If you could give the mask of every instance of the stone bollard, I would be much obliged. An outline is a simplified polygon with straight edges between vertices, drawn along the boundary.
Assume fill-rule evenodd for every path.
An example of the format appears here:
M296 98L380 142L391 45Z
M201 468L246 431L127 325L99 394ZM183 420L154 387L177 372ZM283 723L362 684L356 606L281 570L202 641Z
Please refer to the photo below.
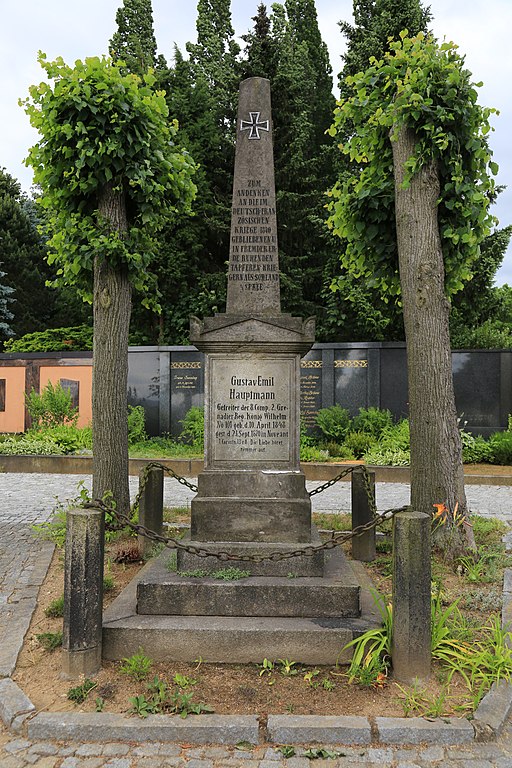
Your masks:
M365 481L363 469L359 467L352 472L351 487L352 529L367 523L372 520L372 511L368 497L367 488ZM365 532L352 538L352 555L353 559L366 562L370 562L374 560L376 556L376 538L375 527ZM375 472L368 470L369 482L374 502L375 500Z
M392 651L393 677L399 681L410 684L417 680L428 680L430 673L431 661L431 519L429 515L413 511L408 511L395 514L393 529L393 626Z
M164 470L160 467L153 467L147 471L146 481L140 498L139 509L139 523L158 534L162 534L163 518L163 502L164 480ZM156 543L142 535L138 535L138 545L142 557L146 557L150 555ZM139 483L145 475L144 469L139 475Z
M81 675L90 676L96 674L101 667L102 649L102 612L104 549L104 513L96 509L70 509L67 514L67 522L65 554L63 643L63 673L65 677L74 678Z

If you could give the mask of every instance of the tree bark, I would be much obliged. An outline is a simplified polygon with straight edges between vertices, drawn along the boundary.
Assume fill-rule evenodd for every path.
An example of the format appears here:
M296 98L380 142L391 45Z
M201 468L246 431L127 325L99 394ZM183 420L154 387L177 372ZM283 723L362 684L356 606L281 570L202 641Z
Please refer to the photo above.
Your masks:
M106 492L111 492L118 510L126 514L129 510L127 410L128 338L131 309L131 286L126 268L112 267L101 254L96 254L94 266L93 311L94 321L93 346L93 385L92 408L93 432L93 497L102 499ZM102 191L98 203L100 225L123 234L128 228L124 194L108 185Z
M437 215L437 203L440 192L438 171L434 161L427 163L412 179L409 188L404 189L405 162L414 154L416 136L410 128L400 127L396 141L392 141L394 169L397 241L407 352L411 449L411 501L413 510L433 515L435 504L446 504L445 524L435 526L434 542L451 558L455 558L474 544L465 494L461 443L454 396L449 329L449 304L444 291L444 264ZM453 519L456 508L461 518Z

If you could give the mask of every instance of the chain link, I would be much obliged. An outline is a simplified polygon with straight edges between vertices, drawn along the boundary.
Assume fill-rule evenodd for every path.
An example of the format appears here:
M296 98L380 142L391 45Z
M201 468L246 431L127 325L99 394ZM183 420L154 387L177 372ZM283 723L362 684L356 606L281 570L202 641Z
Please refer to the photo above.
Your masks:
M334 548L381 525L398 513L407 510L408 506L387 510L380 514L377 512L370 474L364 465L352 466L345 469L329 481L308 494L312 496L325 490L349 474L360 468L367 495L371 513L371 518L366 524L358 526L350 531L332 533L331 537L319 545L306 545L286 552L276 551L265 554L236 554L223 550L215 551L191 544L187 544L176 538L164 536L138 523L132 521L139 507L142 494L146 485L150 471L155 468L161 469L192 490L197 492L197 487L178 475L170 468L155 461L146 465L140 477L139 489L129 516L122 513L102 500L93 500L84 504L85 508L101 509L105 515L105 526L107 530L118 531L127 527L136 534L141 535L157 544L161 544L170 549L180 549L201 558L212 557L222 561L255 562L287 560L302 556L312 556L316 553Z

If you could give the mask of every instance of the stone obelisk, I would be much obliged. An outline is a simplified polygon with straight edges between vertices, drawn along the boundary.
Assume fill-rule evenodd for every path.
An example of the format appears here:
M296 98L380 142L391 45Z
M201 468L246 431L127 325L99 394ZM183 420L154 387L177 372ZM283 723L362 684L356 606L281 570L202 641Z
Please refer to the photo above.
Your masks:
M304 320L281 313L270 93L269 80L251 77L240 84L226 313L202 320L191 319L191 342L205 353L205 467L198 479L198 493L191 504L191 539L200 542L262 543L271 542L294 544L311 542L311 505L299 463L300 393L300 359L310 348L314 340L314 319Z

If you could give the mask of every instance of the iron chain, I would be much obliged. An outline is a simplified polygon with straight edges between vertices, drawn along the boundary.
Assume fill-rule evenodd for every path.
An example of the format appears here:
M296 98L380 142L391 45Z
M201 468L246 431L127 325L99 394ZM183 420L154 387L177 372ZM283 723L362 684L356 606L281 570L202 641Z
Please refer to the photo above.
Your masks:
M139 489L129 516L120 512L102 500L94 500L84 504L85 508L101 509L105 513L106 529L116 531L126 528L170 549L180 549L201 558L213 557L221 561L256 562L286 560L301 556L311 556L320 551L332 549L381 525L399 512L407 510L407 506L387 510L378 515L369 474L365 466L361 466L363 478L372 514L370 521L351 530L337 533L333 531L331 537L319 545L308 545L287 552L275 551L264 555L248 554L234 554L224 550L215 552L200 546L184 543L177 538L164 536L138 523L133 522L133 518L138 508L150 470L154 468L160 468L191 489L197 492L197 487L180 477L171 469L159 463L151 462L144 469L141 475ZM309 493L311 496L321 492L354 471L357 467L348 467L331 480Z

